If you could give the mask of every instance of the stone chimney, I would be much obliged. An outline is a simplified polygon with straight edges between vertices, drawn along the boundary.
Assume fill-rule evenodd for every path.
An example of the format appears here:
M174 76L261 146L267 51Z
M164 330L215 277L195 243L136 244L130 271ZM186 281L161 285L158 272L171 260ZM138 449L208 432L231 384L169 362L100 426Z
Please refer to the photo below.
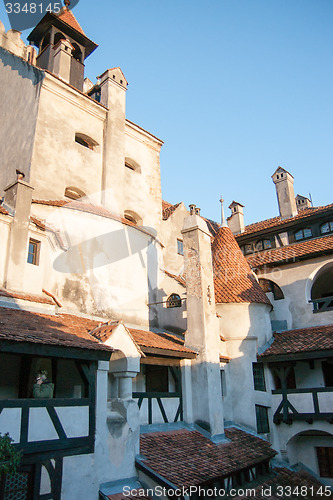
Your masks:
M11 226L8 250L8 256L5 274L5 287L14 291L22 291L23 285L24 271L27 260L28 234L29 229L30 215L33 187L23 180L24 176L23 172L17 171L17 180L5 188L4 204L13 215L13 220Z
M244 222L244 215L243 210L244 206L241 204L235 201L234 201L228 206L231 210L231 216L227 218L229 228L230 228L233 234L238 234L244 232L245 227Z
M124 166L125 162L125 115L127 82L120 68L114 68L106 71L99 77L100 81L101 95L101 103L108 108L106 123L104 146L103 174L102 183L103 195L102 204L117 213L123 213L123 191L125 170Z
M276 187L276 190L279 208L280 215L282 219L290 218L297 214L297 210L293 186L294 180L293 176L287 171L279 166L272 176L273 181Z
M72 51L74 48L72 44L66 39L62 39L53 47L54 52L54 56L53 73L67 83L71 82L70 81L70 77L72 57Z
M220 341L218 321L216 315L212 263L211 236L207 229L206 223L199 215L195 205L190 205L190 216L185 218L182 232L184 244L184 249L187 299L187 323L188 329L185 337L186 345L198 350L198 356L191 364L192 406L193 422L209 431L212 436L223 436L224 430L222 400L220 392L220 366L219 353Z

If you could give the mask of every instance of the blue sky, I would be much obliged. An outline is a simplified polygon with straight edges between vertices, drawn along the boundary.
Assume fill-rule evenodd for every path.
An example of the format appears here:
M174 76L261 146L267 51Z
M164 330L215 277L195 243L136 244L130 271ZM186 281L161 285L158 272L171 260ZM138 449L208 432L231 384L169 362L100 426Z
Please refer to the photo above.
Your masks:
M332 93L333 71L333 0L140 0L90 2L81 0L73 11L88 36L100 46L86 61L86 76L93 80L107 68L120 66L129 82L127 97L127 117L165 141L161 154L162 194L169 202L197 203L206 217L220 220L219 198L222 193L227 207L234 198L245 206L245 222L249 223L274 216L278 213L275 191L271 176L279 164L295 176L295 194L312 195L315 206L332 203L333 127L333 102ZM0 18L9 29L4 9L1 5Z

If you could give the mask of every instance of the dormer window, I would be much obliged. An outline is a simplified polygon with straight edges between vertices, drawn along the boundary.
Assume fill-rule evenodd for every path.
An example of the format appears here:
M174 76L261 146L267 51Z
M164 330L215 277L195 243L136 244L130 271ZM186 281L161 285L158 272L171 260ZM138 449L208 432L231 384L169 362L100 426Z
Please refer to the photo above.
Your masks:
M321 225L320 230L321 234L325 234L333 232L333 221L329 221Z
M88 149L93 150L99 144L90 137L84 134L80 133L76 133L75 136L75 142Z
M125 160L125 167L130 170L138 172L141 172L141 168L139 164L134 160L132 158L126 157Z
M74 187L66 187L64 195L66 195L64 196L73 200L77 200L86 196L86 195L83 191L78 188Z
M302 229L296 232L295 233L295 240L297 241L305 239L312 237L312 232L311 228L304 228L306 229Z

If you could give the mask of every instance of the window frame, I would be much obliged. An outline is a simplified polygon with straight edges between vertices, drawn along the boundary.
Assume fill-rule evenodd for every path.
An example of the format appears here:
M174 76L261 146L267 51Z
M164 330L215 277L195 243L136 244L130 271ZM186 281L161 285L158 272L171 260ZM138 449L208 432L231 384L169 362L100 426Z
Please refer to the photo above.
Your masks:
M257 405L256 403L255 408L257 429L257 434L266 434L270 432L269 420L268 413L268 407L261 405Z
M329 447L319 446L321 447L316 447L316 451L319 473L320 477L333 478L333 447Z
M182 240L178 238L177 239L177 251L178 255L184 256L184 245L183 240Z
M254 390L257 391L263 392L267 392L264 366L262 363L254 362L253 361L252 366L253 378Z
M40 241L33 238L29 238L28 246L27 263L37 266L39 265L40 257L40 253L41 243ZM35 250L31 252L30 249L30 245L32 245ZM30 254L32 257L32 261L29 260Z
M313 232L311 227L307 227L298 230L294 232L294 238L296 242L311 238L313 237ZM310 231L311 234L308 236L305 235L305 231ZM296 235L301 233L301 237L297 237Z
M333 232L333 220L329 220L320 225L320 234L324 235L329 234ZM325 225L328 225L329 230L324 232L322 229Z

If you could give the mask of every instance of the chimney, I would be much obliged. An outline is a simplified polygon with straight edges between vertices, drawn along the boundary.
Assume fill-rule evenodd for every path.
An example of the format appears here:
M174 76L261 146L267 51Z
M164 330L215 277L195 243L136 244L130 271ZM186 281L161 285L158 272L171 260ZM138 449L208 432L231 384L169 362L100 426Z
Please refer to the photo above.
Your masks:
M211 242L211 236L207 229L206 222L197 214L198 210L194 205L190 205L190 216L185 218L182 232L184 244L184 249L187 299L187 323L186 344L199 352L196 359L191 361L191 385L193 390L188 392L192 395L191 408L185 418L192 412L193 422L210 432L218 441L223 435L224 431L222 399L218 393L220 386L220 362L219 357L220 345L219 327L216 315L213 276Z
M23 172L17 170L17 180L5 189L4 205L13 213L13 220L11 226L8 250L8 255L5 274L5 287L14 291L22 291L23 287L24 270L27 260L27 250L32 194L34 188L29 184L23 180L24 176Z
M293 186L294 180L293 176L287 171L281 167L278 167L274 174L272 176L273 181L276 187L276 190L279 208L280 215L282 219L290 218L297 214L297 210Z
M53 47L54 53L53 73L67 83L71 82L70 81L70 77L72 57L72 50L74 50L73 46L67 39L62 39Z
M245 227L244 222L243 205L235 201L234 201L228 206L231 210L231 216L227 218L229 228L233 234L238 234L244 232Z
M102 184L102 205L112 211L119 213L124 213L123 200L124 200L125 152L125 118L126 98L127 82L120 68L114 68L106 71L99 77L100 81L101 95L101 103L108 108L107 116L105 125Z
M296 207L298 212L303 209L307 208L311 208L312 206L310 199L300 195L298 193L295 199L296 203Z

